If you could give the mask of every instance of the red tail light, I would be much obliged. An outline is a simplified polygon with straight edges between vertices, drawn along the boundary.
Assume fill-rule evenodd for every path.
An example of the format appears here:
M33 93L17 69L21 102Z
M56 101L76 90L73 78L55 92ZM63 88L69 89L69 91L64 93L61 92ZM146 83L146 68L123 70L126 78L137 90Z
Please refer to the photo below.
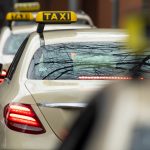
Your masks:
M34 111L31 106L32 105L24 104L13 103L6 105L6 106L4 110L4 114L5 122L8 128L9 128L16 131L25 133L34 134L40 134L45 133L45 129L44 128Z
M1 74L0 75L0 83L2 83L3 82L5 77L6 77L7 71L6 70L2 70Z

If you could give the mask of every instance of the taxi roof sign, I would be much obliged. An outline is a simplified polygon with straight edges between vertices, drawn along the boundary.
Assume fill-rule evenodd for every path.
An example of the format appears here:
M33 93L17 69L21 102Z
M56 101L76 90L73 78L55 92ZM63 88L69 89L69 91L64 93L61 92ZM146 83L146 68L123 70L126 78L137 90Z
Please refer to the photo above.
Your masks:
M39 12L36 17L36 21L37 23L52 24L68 24L73 23L77 21L77 17L75 12L71 11L46 11L42 12Z
M34 17L32 13L22 12L9 12L8 14L7 12L6 19L8 21L33 21L34 19Z
M29 2L25 3L15 3L14 5L14 9L17 11L24 11L22 12L29 11L39 11L40 10L40 6L39 2Z

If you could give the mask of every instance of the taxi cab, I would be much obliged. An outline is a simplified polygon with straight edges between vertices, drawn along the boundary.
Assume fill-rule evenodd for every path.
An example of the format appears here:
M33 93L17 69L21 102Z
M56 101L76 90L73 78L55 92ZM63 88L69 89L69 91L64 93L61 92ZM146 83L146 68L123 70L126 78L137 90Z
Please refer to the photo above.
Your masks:
M9 23L9 26L7 26L3 27L3 28L0 35L0 46L1 44L0 53L0 63L4 64L3 65L3 69L2 76L5 76L9 66L12 61L14 56L22 43L24 40L31 32L36 31L37 27L37 24L33 24L23 25L19 23L18 25L14 25L11 23L23 22L23 24L25 24L24 22L35 22L36 13L22 12L9 12L6 17L6 19ZM67 29L82 28L89 28L93 27L89 25L76 24L74 25L51 25L49 28L47 25L46 29L55 30Z
M130 68L131 61L128 66L127 63L133 57L123 50L125 50L124 41L127 37L127 35L124 31L108 29L80 29L57 31L44 31L45 25L48 24L64 24L76 22L77 18L74 12L62 11L52 11L48 12L39 12L37 15L36 20L39 24L36 32L33 33L25 39L18 51L8 71L5 81L0 88L0 101L0 140L0 148L5 149L54 149L55 146L63 140L68 131L66 124L70 126L69 122L72 122L76 117L80 111L86 107L89 98L100 88L116 80L129 80L127 72Z

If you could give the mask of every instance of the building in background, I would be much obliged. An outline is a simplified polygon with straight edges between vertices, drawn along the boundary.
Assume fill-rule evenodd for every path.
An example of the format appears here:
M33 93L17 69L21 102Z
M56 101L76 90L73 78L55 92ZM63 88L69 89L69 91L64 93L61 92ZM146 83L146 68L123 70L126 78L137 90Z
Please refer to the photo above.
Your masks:
M129 10L135 10L139 11L139 9L141 9L142 4L142 0L97 0L52 0L0 0L0 25L1 27L4 21L5 15L8 11L12 11L13 9L13 2L24 2L39 1L41 5L41 10L78 10L78 11L82 10L89 14L89 15L93 20L96 26L102 28L108 28L113 27L116 21L118 22L118 26L121 27L124 25L125 16L131 11ZM117 11L115 6L113 5L115 1L118 1L118 9ZM115 9L117 13L113 13L113 10Z
M0 0L0 28L4 25L5 21L5 16L8 11L12 11L13 9L13 0Z
M113 22L112 17L113 19L113 12L112 14L113 8L113 3L115 0L76 0L39 0L41 4L43 10L65 10L71 8L71 10L75 8L75 9L82 10L89 14L93 20L96 26L103 28L108 28L112 27ZM121 28L124 24L125 16L127 15L129 11L134 9L138 10L141 9L142 0L117 0L119 1L118 16L118 24ZM79 6L73 6L69 3L76 4Z

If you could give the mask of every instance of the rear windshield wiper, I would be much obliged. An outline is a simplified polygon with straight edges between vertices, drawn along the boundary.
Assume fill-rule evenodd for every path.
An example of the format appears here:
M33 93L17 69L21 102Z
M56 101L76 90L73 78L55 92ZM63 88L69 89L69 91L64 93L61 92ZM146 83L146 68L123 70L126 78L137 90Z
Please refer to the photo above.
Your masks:
M132 68L130 70L131 76L134 78L138 78L142 75L140 73L141 71L141 67L146 64L147 65L149 64L145 62L150 59L150 55L149 55L147 56L143 59L142 60L141 62L136 65Z
M62 72L61 76L69 71L72 71L70 70L71 69L67 70L68 68L73 68L73 65L69 66L67 66L60 68L59 68L49 73L44 77L41 79L43 80L47 78L49 76L53 74L58 71L63 70L64 70L66 71ZM58 76L57 78L59 78ZM65 69L66 69L66 70L65 70Z

